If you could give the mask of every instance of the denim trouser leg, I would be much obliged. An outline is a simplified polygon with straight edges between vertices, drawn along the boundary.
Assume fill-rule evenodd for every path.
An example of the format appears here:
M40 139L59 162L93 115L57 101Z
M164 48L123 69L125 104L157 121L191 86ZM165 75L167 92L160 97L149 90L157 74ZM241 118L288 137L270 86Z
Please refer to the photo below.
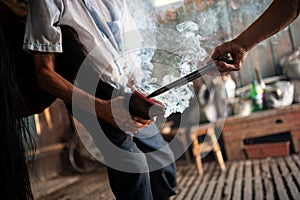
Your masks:
M107 171L111 188L117 200L150 200L154 199L161 200L175 194L174 189L176 182L176 172L173 155L169 148L160 149L167 144L163 139L156 126L144 129L140 132L145 133L149 132L154 136L134 139L120 130L115 128L109 124L99 119L99 124L105 135L114 146L114 148L121 149L129 153L125 156L116 156L111 148L107 148L106 144L99 137L99 131L97 126L96 128L92 122L95 117L89 113L78 109L81 113L75 116L86 128L93 138L96 145L100 150L104 157L105 161L113 165L107 165ZM121 169L117 166L124 166L134 170L129 172ZM151 169L152 165L154 168L158 166L160 168L152 172ZM149 154L146 152L151 152L159 150L156 154Z
M139 149L145 153L150 171L150 176L151 184L153 199L156 200L161 200L166 199L171 196L176 194L174 189L176 185L176 168L174 156L172 151L167 142L163 138L157 126L153 125L142 130L134 139L134 140L137 145ZM150 133L152 136L148 137L146 135Z
M132 137L126 134L104 122L104 124L102 121L101 126L106 132L111 141L120 148L130 153L121 157L108 161L110 163L114 166L107 166L107 170L110 184L112 190L117 200L153 200L150 181L149 171L147 161L145 156L141 150L137 146L133 141ZM106 160L110 159L111 157L110 153L106 149L102 151ZM115 167L126 165L125 169L131 168L133 172L122 171L122 169ZM109 137L108 134L112 134Z

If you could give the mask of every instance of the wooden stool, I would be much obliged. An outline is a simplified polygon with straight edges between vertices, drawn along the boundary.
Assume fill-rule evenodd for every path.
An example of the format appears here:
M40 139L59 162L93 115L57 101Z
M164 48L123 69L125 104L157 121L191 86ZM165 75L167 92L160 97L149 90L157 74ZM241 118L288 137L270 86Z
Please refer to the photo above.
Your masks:
M193 141L193 146L192 148L196 163L199 175L203 175L203 170L202 163L200 155L201 153L210 152L211 150L214 151L215 156L220 167L222 171L226 170L226 168L217 138L215 132L214 125L210 124L203 124L205 125L196 126L192 127L190 136L192 141ZM209 137L209 141L201 142L199 142L198 137L199 136L206 135L206 133Z

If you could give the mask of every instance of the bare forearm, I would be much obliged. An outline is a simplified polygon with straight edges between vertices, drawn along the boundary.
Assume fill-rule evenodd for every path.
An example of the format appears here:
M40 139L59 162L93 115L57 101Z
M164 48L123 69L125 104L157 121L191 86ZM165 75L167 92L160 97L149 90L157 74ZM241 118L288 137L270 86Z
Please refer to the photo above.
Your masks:
M73 103L75 105L80 107L85 108L85 110L91 111L91 107L92 103L95 99L90 95L81 90L66 80L54 71L48 71L48 69L40 69L37 73L37 82L40 88L65 101L69 103ZM72 102L73 100L72 96L76 96L78 98L74 98L74 102Z
M75 86L56 72L55 71L55 65L54 67L55 59L55 54L36 54L35 56L36 74L37 80L39 87L53 95L63 100L87 111L93 113L96 111L94 106L96 102L98 108L105 107L107 102L103 100L95 98L93 95L91 95ZM101 112L97 112L97 115L100 117L105 114L106 109L101 109Z
M145 119L137 118L133 121L129 113L127 108L125 108L124 97L120 97L114 98L110 100L104 100L97 98L75 86L67 80L55 72L55 54L51 53L36 53L34 57L35 61L35 68L38 85L43 89L53 95L69 103L72 103L73 105L96 115L117 128L127 131L134 131L142 129L144 127L149 125L153 121Z
M251 25L235 39L241 46L245 51L249 51L253 47L262 41L273 35L283 29L293 21L299 14L300 0L274 0L267 10Z

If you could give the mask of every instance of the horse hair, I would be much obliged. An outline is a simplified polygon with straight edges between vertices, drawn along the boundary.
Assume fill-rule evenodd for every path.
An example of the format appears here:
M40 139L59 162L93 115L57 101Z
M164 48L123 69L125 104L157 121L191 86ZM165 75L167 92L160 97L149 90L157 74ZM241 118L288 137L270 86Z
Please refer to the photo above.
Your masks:
M20 117L20 113L24 111L24 103L22 97L18 88L15 76L15 59L10 48L5 39L2 28L0 27L0 71L0 128L1 132L0 141L0 150L1 154L0 158L2 163L1 178L2 185L1 188L2 192L1 195L8 199L19 199L17 200L33 199L33 195L31 189L27 164L25 156L25 143L30 147L34 146L34 142L28 131L28 124L27 120Z

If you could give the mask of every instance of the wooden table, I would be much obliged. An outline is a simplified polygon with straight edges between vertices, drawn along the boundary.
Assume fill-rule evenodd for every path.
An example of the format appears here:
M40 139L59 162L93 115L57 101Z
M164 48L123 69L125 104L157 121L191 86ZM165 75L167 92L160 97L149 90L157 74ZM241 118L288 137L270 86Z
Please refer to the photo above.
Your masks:
M236 116L227 117L225 120L223 129L222 134L227 160L245 159L246 157L243 149L244 145L244 140L246 139L259 137L272 135L289 132L291 135L291 142L294 146L295 152L300 152L300 104L295 104L282 108L276 109L272 109L256 112L244 117Z

